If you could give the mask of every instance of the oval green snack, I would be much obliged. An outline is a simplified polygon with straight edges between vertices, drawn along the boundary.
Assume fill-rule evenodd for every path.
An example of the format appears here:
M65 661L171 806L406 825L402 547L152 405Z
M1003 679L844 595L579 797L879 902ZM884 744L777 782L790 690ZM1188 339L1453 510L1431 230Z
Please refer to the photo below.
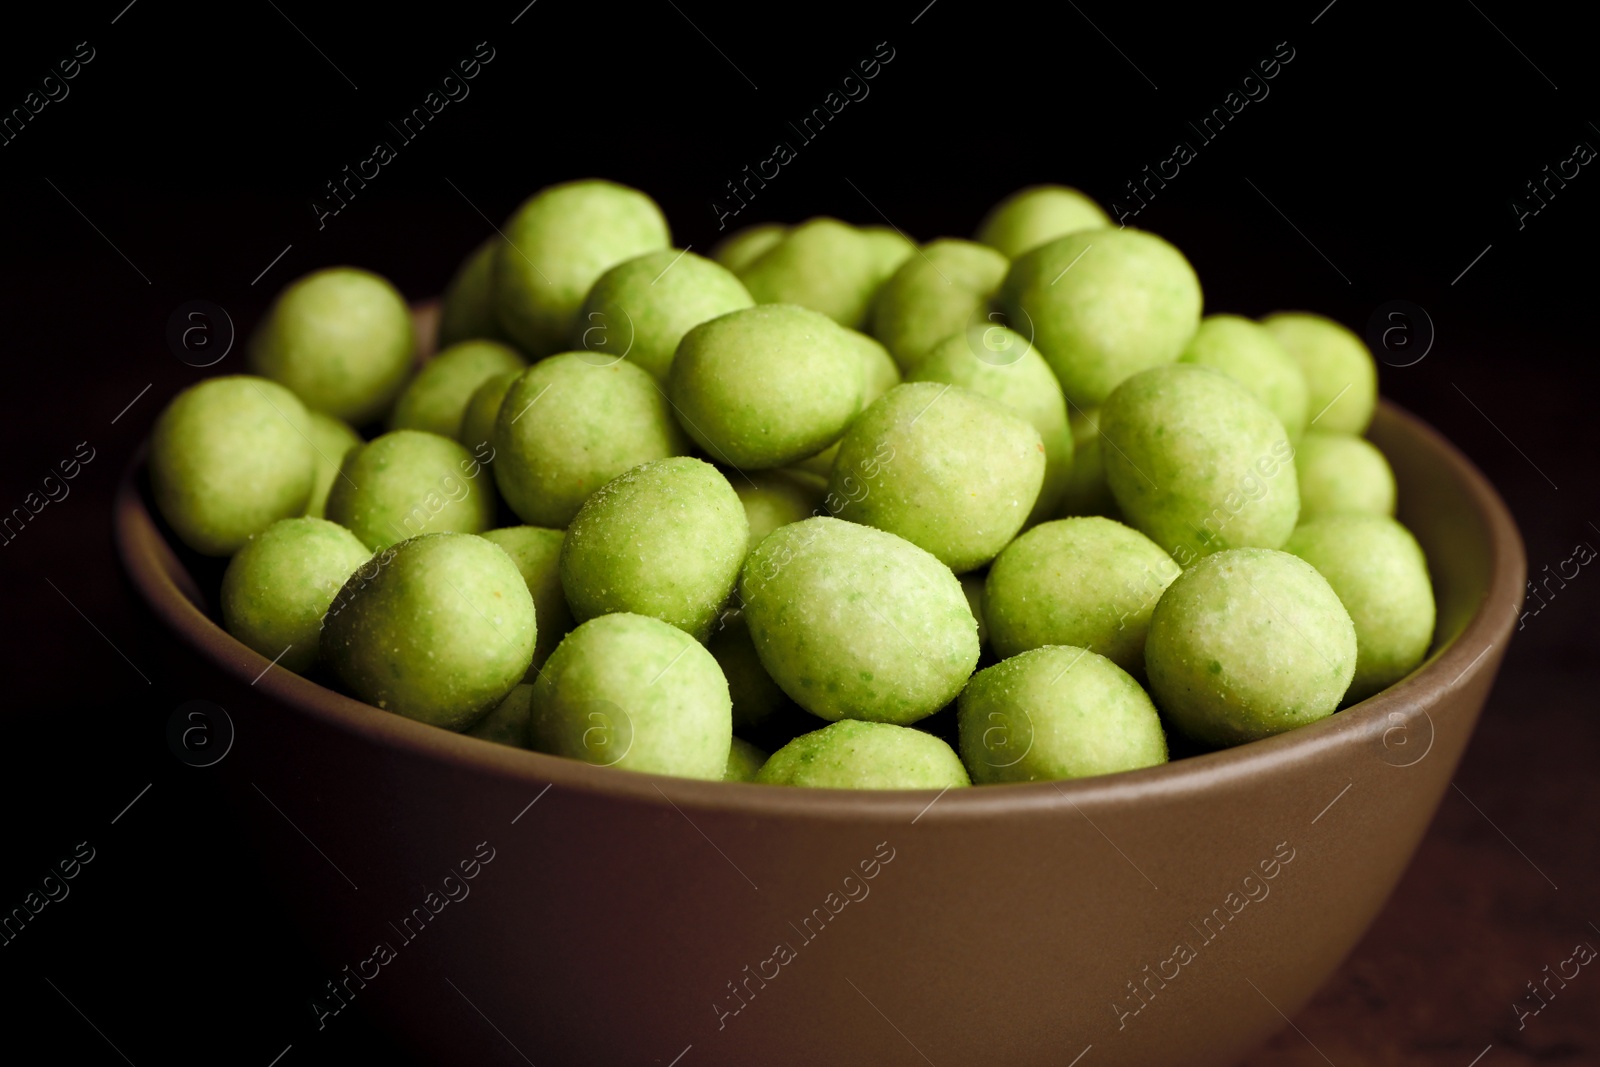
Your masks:
M492 461L493 450L492 443L494 426L501 406L512 385L521 375L521 371L511 371L496 375L486 380L474 390L463 411L460 428L453 436L481 458L488 452L485 462Z
M845 720L797 737L769 757L754 779L761 784L840 789L941 789L972 784L959 758L944 740L922 731L886 723Z
M669 246L669 226L655 202L642 192L609 181L581 180L548 186L524 202L504 225L505 243L498 246L493 266L493 299L499 326L522 350L536 357L557 352L571 334L580 306L595 281L612 266L639 255Z
M493 268L497 247L504 242L497 234L486 239L461 263L442 296L438 335L438 344L442 349L461 341L477 339L505 340L496 318L493 303Z
M742 228L730 234L715 245L710 253L712 259L736 274L741 273L746 266L781 240L788 228L780 223L761 223Z
M932 346L975 323L992 321L985 315L1010 265L1006 257L984 245L957 239L943 238L930 243L918 253L907 258L876 294L872 310L871 331L887 348L904 373L909 374Z
M547 662L535 686L529 732L530 746L535 750L623 769L710 780L723 779L731 750L731 716L727 685L712 655L688 634L659 620L632 614L612 614L585 621L566 636Z
M626 361L596 367L588 353L566 353L544 359L525 372L511 387L500 406L493 435L495 481L510 508L526 523L554 528L565 528L591 493L625 471L642 463L688 452L688 445L662 392L648 372Z
M901 383L901 375L897 365L885 347L872 337L854 330L845 330L849 340L861 356L863 367L863 391L861 404L863 409L896 385ZM821 477L825 481L831 473L837 455L840 442L836 442L816 455L797 462L795 468Z
M537 641L529 671L534 676L559 642L575 624L561 585L559 562L564 536L563 531L531 526L518 526L489 530L480 536L499 546L509 555L523 577L535 607L538 629Z
M1024 652L975 674L957 701L961 757L975 784L1070 779L1138 769L1168 762L1167 744L1157 710L1137 681L1110 659L1079 647L1052 645Z
M1052 240L1081 230L1106 228L1112 225L1111 220L1095 201L1077 189L1058 185L1038 185L1019 190L997 203L980 223L974 240L996 249L1008 258L1013 259Z
M232 558L222 578L220 605L224 628L240 641L286 670L303 674L316 661L322 619L345 582L372 554L350 530L318 518L283 518L250 538Z
M248 361L252 371L285 385L310 408L320 410L357 426L382 415L404 384L415 347L412 320L404 299L387 280L371 272L347 267L323 269L296 280L283 290L249 341Z
M1055 372L1067 399L1082 408L1102 403L1115 387L1135 373L1177 360L1199 325L1202 299L1198 277L1182 253L1158 236L1130 228L1085 230L1046 243L1013 262L998 295L1011 327L1031 339Z
M838 439L860 410L863 385L862 353L850 335L821 313L790 305L763 305L732 312L690 329L680 344L669 372L668 392L684 430L717 461L745 469L780 467L816 454Z
M1363 433L1370 422L1376 405L1377 385L1376 365L1369 350L1358 336L1340 324L1326 317L1304 312L1282 312L1267 316L1261 322L1300 365L1308 386L1309 427L1332 432Z
M465 731L467 735L511 747L526 748L533 689L532 683L520 683L493 709L477 723Z
M733 737L723 781L753 782L758 772L769 756L756 746L737 737Z
M466 406L477 389L489 379L507 373L520 373L528 365L518 352L499 341L478 339L459 342L441 351L426 363L400 394L389 417L389 429L409 429L423 431L454 439L460 431Z
M1393 516L1396 504L1396 485L1393 471L1383 454L1366 439L1351 434L1327 432L1311 429L1297 443L1295 462L1301 500L1300 522L1325 515L1350 512Z
M1016 535L1034 506L1046 472L1046 450L1035 427L1017 413L965 388L933 382L916 382L895 387L864 411L846 434L831 476L826 505L843 519L889 531L922 548L959 574L988 562Z
M1100 407L1081 409L1074 406L1068 412L1069 429L1073 437L1073 456L1058 507L1057 517L1092 515L1120 518L1121 513L1106 479L1103 451L1104 446L1099 430Z
M1337 708L1353 677L1357 659L1357 637L1351 618L1331 586L1310 564L1288 553L1259 548L1238 548L1208 555L1179 575L1156 605L1146 643L1146 666L1152 695L1166 716L1187 735L1208 745L1225 746L1270 736L1325 718Z
M1290 538L1284 549L1310 563L1327 580L1352 618L1358 651L1354 677L1344 698L1346 703L1354 703L1383 690L1415 669L1427 654L1436 622L1436 609L1425 557L1414 537L1401 524L1384 515L1332 514L1301 524Z
M463 446L448 438L420 431L400 430L383 435L348 453L327 500L326 517L353 531L374 551L424 533L479 533L492 525L495 503L492 491L480 477L484 468Z
M791 228L781 239L737 273L756 303L796 305L818 311L845 327L862 328L875 291L896 267L884 271L885 260L873 241L855 228L832 218L818 217Z
M825 494L808 476L791 470L737 472L727 478L743 505L749 529L748 549L752 550L770 533L781 526L800 521L816 513Z
M1092 649L1135 677L1143 677L1145 640L1152 612L1165 589L1181 571L1177 564L1158 546L1142 534L1110 519L1091 515L1048 522L1032 528L1007 546L991 566L985 585L985 604L991 642L997 656L1003 659L1050 644Z
M320 642L321 655L347 687L362 700L413 719L458 731L473 725L521 682L528 668L536 640L535 607L519 572L503 550L479 537L461 533L434 533L412 538L380 553L373 566L354 573L329 609Z
M1102 407L1100 425L1108 484L1130 524L1151 538L1185 568L1199 556L1236 546L1279 548L1293 530L1300 508L1292 448L1280 420L1245 388L1219 372L1185 363L1145 371L1121 385Z
M326 500L345 458L351 450L363 444L362 438L346 423L320 412L310 411L308 435L315 454L313 487L304 512L309 517L324 518Z
M629 259L607 270L590 289L574 325L572 345L590 353L598 364L626 358L664 382L679 341L692 327L733 310L754 306L754 302L739 279L723 266L690 252L665 249Z
M574 617L581 622L602 615L626 612L658 618L703 641L735 584L748 549L748 524L742 503L725 477L712 465L693 457L675 457L638 465L603 486L585 501L567 531L560 558L561 583Z
M315 483L315 458L308 412L292 392L272 381L243 375L207 379L187 388L169 402L152 430L148 467L154 499L162 516L184 543L200 553L213 556L231 555L251 536L278 520L304 513Z
M975 666L979 651L976 624L956 576L933 556L909 542L883 531L833 518L819 517L782 527L767 537L745 561L738 588L753 643L770 676L802 707L827 720L846 718L907 724L929 716L954 698Z
M1214 314L1204 318L1179 360L1218 370L1241 384L1267 406L1282 422L1290 440L1299 440L1309 416L1306 378L1297 362L1266 328L1244 317L1228 314Z

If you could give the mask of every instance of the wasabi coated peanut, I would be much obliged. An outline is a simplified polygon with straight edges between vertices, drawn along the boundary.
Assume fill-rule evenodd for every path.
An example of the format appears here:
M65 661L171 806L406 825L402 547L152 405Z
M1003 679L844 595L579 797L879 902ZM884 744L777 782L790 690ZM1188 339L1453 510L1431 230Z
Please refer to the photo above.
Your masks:
M1081 230L1107 228L1113 223L1094 200L1076 189L1058 185L1040 185L1019 190L996 204L979 225L975 240L996 249L1008 258L1013 259L1047 242Z
M812 309L847 327L862 328L875 291L895 268L884 271L885 261L874 241L852 226L830 218L813 218L792 228L774 245L739 271L739 277L757 304L790 304Z
M564 353L540 361L518 378L507 393L499 409L492 437L495 481L510 508L526 523L554 528L567 527L588 495L615 477L638 464L688 452L688 445L662 392L647 372L625 361L598 367L588 353Z
M779 223L762 223L740 229L722 239L711 251L711 259L737 274L741 273L746 266L781 240L788 228Z
M918 253L909 257L879 290L873 303L871 331L888 349L904 373L910 373L933 345L985 318L991 300L1011 264L1003 255L982 244L949 238L933 241Z
M730 473L728 480L743 505L749 529L748 550L752 550L770 533L781 526L800 521L816 513L822 502L824 491L808 475L790 469Z
M352 532L319 518L302 517L281 519L249 539L233 557L222 579L220 602L224 628L249 647L289 671L304 673L316 660L322 618L347 580L372 554Z
M480 536L501 547L512 559L522 576L534 603L538 625L538 637L529 673L535 674L565 634L573 628L574 621L561 586L559 559L564 536L563 531L530 526L518 526L489 530Z
M152 433L148 466L154 498L161 515L184 543L202 555L229 556L251 536L279 519L301 514L309 502L316 476L309 413L292 392L274 382L250 376L225 376L201 381L175 396L159 416Z
M1014 261L1002 285L999 300L1012 326L1032 340L1055 371L1067 400L1081 407L1099 405L1119 383L1137 372L1177 360L1199 325L1202 300L1199 280L1183 254L1158 236L1131 229L1082 231L1048 242Z
M953 699L972 671L979 654L976 624L956 576L933 556L891 533L837 519L819 516L786 526L769 535L746 560L738 586L746 621L762 665L787 694L808 711L830 721L845 718L908 724L930 715Z
M961 757L975 784L1083 778L1153 766L1168 762L1166 739L1155 707L1137 681L1112 660L1082 648L1054 644L1024 652L975 674L957 701Z
M1396 485L1393 472L1383 454L1367 440L1351 434L1326 432L1313 429L1308 431L1297 444L1295 462L1301 497L1300 522L1325 515L1350 512L1393 516L1396 503Z
M1291 441L1299 440L1309 416L1306 378L1299 365L1268 329L1238 315L1216 314L1205 317L1179 359L1183 362L1206 366L1224 373L1244 386L1279 417Z
M1058 508L1058 517L1085 515L1098 515L1119 519L1121 514L1106 479L1103 450L1104 444L1099 431L1100 407L1083 409L1071 407L1068 414L1069 428L1074 440L1073 457Z
M717 461L747 470L783 466L816 454L839 438L860 410L864 383L861 349L848 333L821 313L791 305L764 305L732 312L692 328L682 340L672 363L667 389L683 429Z
M1371 420L1377 399L1376 365L1363 340L1340 324L1320 315L1301 312L1284 312L1267 316L1262 322L1299 364L1308 384L1309 427L1324 431L1358 434L1364 432Z
M941 789L972 784L959 758L944 740L919 730L878 722L840 721L792 740L770 756L755 777L757 783L833 789Z
M574 348L594 353L594 362L603 363L626 358L664 382L678 344L690 328L730 311L753 306L754 302L737 276L719 264L689 252L665 249L623 261L602 275L590 291L575 322L571 340Z
M1038 525L1012 542L991 565L985 585L986 616L995 653L1003 659L1046 645L1069 645L1090 649L1136 677L1144 675L1144 648L1150 617L1163 592L1181 570L1163 550L1142 534L1110 519L1093 516L1063 519Z
M754 745L739 738L733 737L723 781L753 782L758 772L769 756Z
M383 414L405 382L415 347L412 322L405 301L389 282L374 273L342 266L318 271L297 280L284 289L250 340L248 358L252 371L284 384L308 406L359 426Z
M858 232L866 240L869 252L874 261L876 274L880 285L897 271L909 257L916 253L917 245L896 229L886 226L870 225L858 228Z
M493 301L500 328L519 348L537 358L558 351L572 332L579 308L592 285L610 267L639 255L669 246L669 226L655 202L642 192L604 180L582 180L549 186L522 203L503 229L508 242L497 246L493 268Z
M726 772L731 748L731 716L727 685L712 655L688 634L656 619L630 614L611 614L588 620L569 633L546 663L534 689L528 741L535 750L606 766L685 777L720 781Z
M871 337L854 330L846 330L849 340L860 354L864 371L862 402L863 409L902 381L898 366L883 345ZM840 443L836 442L816 455L795 463L796 469L817 475L826 480L831 473Z
M1185 568L1201 555L1237 546L1279 548L1292 532L1300 508L1292 448L1280 420L1241 385L1212 369L1179 364L1143 372L1120 386L1102 407L1100 424L1108 484L1130 524L1148 536Z
M505 552L476 535L439 532L415 537L384 551L372 566L353 575L328 609L319 650L341 681L361 700L409 718L458 731L473 725L522 681L530 662L536 638L535 608L520 573Z
M1146 643L1146 666L1152 695L1169 720L1190 737L1210 745L1227 746L1280 733L1326 717L1337 708L1352 679L1357 660L1357 639L1352 619L1327 581L1309 564L1288 553L1258 548L1239 548L1207 555L1177 578L1155 606Z
M1308 562L1328 581L1353 620L1358 651L1354 676L1344 700L1353 703L1383 690L1415 669L1427 654L1435 626L1435 603L1424 554L1411 533L1393 519L1381 515L1335 514L1311 520L1297 528L1284 549Z
M523 683L515 686L507 696L481 720L464 732L471 736L511 747L526 748L533 689L532 684Z
M1046 450L1035 427L1017 413L965 388L932 382L899 385L869 407L846 433L830 481L826 505L841 518L886 530L928 551L958 574L989 562L1016 535L1034 506L1046 472Z
M496 341L479 339L459 342L441 351L423 366L398 397L389 419L389 428L419 430L454 439L460 431L466 407L474 392L486 381L506 373L519 373L527 367L526 361L513 348Z
M676 457L642 464L609 481L584 502L567 532L560 556L561 583L574 617L581 622L601 615L628 612L660 619L703 641L735 584L748 549L748 525L743 506L726 478L711 465L693 457Z
M487 452L486 464L492 460L492 442L494 425L501 405L512 385L520 376L521 372L511 371L493 376L479 385L468 400L463 412L460 428L453 436L475 454L482 455Z
M479 461L461 445L440 435L403 429L383 435L348 453L333 484L326 504L326 517L350 529L374 551L424 533L453 532L475 534L489 528L494 518L495 499Z
M320 412L311 411L308 416L310 421L308 435L315 454L315 471L312 491L304 512L308 517L324 518L326 500L343 462L350 450L361 445L363 440L348 424Z
M503 340L504 336L495 315L493 303L493 266L497 247L504 242L496 235L485 240L461 263L442 297L438 336L439 347L447 347L461 341L477 339Z

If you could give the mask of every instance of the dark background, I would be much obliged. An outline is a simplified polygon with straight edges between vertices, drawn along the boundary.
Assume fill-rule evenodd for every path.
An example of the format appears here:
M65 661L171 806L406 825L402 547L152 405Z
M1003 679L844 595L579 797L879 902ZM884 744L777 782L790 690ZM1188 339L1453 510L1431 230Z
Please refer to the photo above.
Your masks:
M185 365L164 338L169 315L194 298L220 304L242 336L281 285L318 266L349 262L386 274L413 300L437 294L462 258L529 193L553 180L602 175L645 189L664 206L678 243L709 251L724 183L787 139L799 153L737 219L795 221L816 214L894 225L917 239L969 234L990 203L1027 182L1067 181L1108 204L1183 136L1200 151L1135 220L1177 243L1198 268L1211 310L1318 309L1363 332L1375 310L1396 299L1419 306L1381 368L1381 390L1442 430L1488 473L1517 513L1535 575L1569 557L1578 541L1598 545L1594 239L1600 180L1588 165L1520 227L1512 200L1582 141L1600 147L1590 35L1567 8L1468 0L1415 10L1373 0L1321 0L1262 8L1071 3L1055 8L959 0L715 8L694 0L611 5L545 0L419 8L256 0L220 6L118 0L37 10L0 35L0 107L9 111L86 40L95 57L0 153L4 416L0 421L0 511L10 510L83 441L96 457L0 554L4 679L0 909L9 910L82 840L97 858L1 955L9 1043L46 1041L54 1057L77 1063L231 1062L334 1063L355 1057L408 1062L356 1009L318 1035L304 1006L324 967L283 918L198 770L177 762L163 739L168 714L195 694L140 653L161 636L137 606L112 553L108 510L116 480L166 399L203 375L241 370L241 345L210 371ZM1600 977L1584 972L1520 1032L1510 1005L1580 940L1600 942L1597 682L1600 579L1584 569L1517 635L1479 734L1414 865L1374 930L1316 1001L1251 1064L1459 1064L1570 1063L1600 1062ZM1269 88L1205 147L1183 125L1213 107L1282 42L1295 51ZM495 57L410 145L384 126L412 108L482 41ZM884 41L895 51L869 88L807 146L788 130ZM399 156L320 230L310 202L384 138Z

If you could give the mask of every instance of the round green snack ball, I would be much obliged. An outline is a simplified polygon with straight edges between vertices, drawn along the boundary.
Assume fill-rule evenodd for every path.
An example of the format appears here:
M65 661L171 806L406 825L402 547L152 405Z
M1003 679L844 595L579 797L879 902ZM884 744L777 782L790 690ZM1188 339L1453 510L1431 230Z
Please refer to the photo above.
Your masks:
M972 784L958 756L944 740L922 731L883 722L840 721L793 739L768 758L754 780L763 784L840 789L941 789Z
M580 621L623 611L657 618L704 640L736 581L748 549L748 524L742 503L725 477L710 464L692 457L675 457L639 465L604 485L585 501L567 532L560 556L561 584L574 617Z
M711 251L711 259L737 274L741 273L745 267L781 240L789 227L777 223L761 223L742 228L722 239Z
M742 612L725 612L719 625L707 640L707 646L720 666L728 684L732 708L734 730L752 732L760 730L791 706L790 700L761 664Z
M1237 315L1218 314L1205 317L1180 358L1180 362L1191 363L1218 370L1243 385L1269 408L1281 421L1291 441L1299 440L1309 416L1306 378L1299 365L1269 331L1257 323Z
M862 401L863 409L902 381L899 368L885 347L870 336L854 330L845 330L850 341L861 355L864 375ZM836 442L816 455L797 462L795 468L816 475L826 480L832 471L840 442Z
M829 721L844 718L908 724L932 714L955 697L975 666L979 652L976 624L958 580L937 558L893 534L834 518L816 517L780 528L766 538L747 559L738 585L746 622L763 666L784 691L807 710Z
M399 430L381 436L347 454L339 476L332 485L326 507L326 517L350 529L375 551L423 533L478 533L489 528L493 521L495 502L491 489L479 477L484 468L465 448L453 440L423 431Z
M598 363L627 358L664 382L679 341L693 326L731 311L753 306L754 302L737 276L719 264L695 254L665 249L619 263L601 276L587 296L574 327L573 346L591 353Z
M413 538L386 550L349 579L329 610L321 639L321 655L351 692L366 702L416 720L459 731L472 725L503 699L526 674L536 641L535 607L519 572L505 551L477 536L459 533L433 533Z
M522 576L534 603L538 627L538 637L529 673L534 675L566 634L575 624L561 585L559 562L564 535L563 531L530 526L518 526L489 530L480 536L501 547L512 559Z
M252 371L284 384L308 406L359 426L381 415L399 392L409 372L415 345L411 316L403 298L387 280L373 273L341 266L318 271L298 279L283 290L250 340L248 358Z
M1121 514L1106 478L1103 450L1104 443L1099 431L1100 407L1083 409L1071 407L1068 414L1069 428L1074 440L1073 455L1056 516L1098 515L1119 519Z
M1032 528L1006 547L991 567L984 587L987 619L995 654L1003 659L1046 645L1069 645L1093 650L1137 678L1144 675L1144 648L1151 615L1164 591L1181 569L1160 547L1140 533L1110 519L1088 516L1051 521Z
M930 347L974 323L994 321L986 317L990 303L1011 264L1003 255L982 244L949 238L933 241L918 254L910 256L878 291L873 303L871 331L888 349L904 373L910 373Z
M316 661L322 619L345 582L372 554L352 532L317 517L283 518L250 538L232 558L223 576L220 600L224 629L245 644L290 672L303 673Z
M363 440L348 424L320 412L312 411L309 415L308 435L315 453L313 487L304 514L316 518L324 517L326 500L345 458L351 450L363 444Z
M636 256L669 246L669 227L655 201L640 191L604 180L581 180L546 187L521 204L503 229L508 242L498 246L493 267L493 298L499 325L519 348L537 357L557 352L571 334L582 302L595 282L608 268Z
M1292 449L1280 420L1245 388L1219 372L1185 363L1145 371L1119 386L1100 411L1107 481L1127 521L1171 554L1180 566L1187 567L1199 556L1236 546L1279 548L1292 532L1300 509Z
M1146 665L1151 693L1167 717L1186 734L1206 744L1226 746L1278 734L1328 716L1338 706L1351 681L1357 661L1357 637L1351 618L1331 586L1310 564L1288 553L1259 548L1238 548L1208 555L1179 575L1156 605L1146 643Z
M1168 762L1167 744L1157 710L1137 681L1110 659L1079 647L1052 645L1024 652L975 674L957 701L960 754L975 783L1000 783L1081 778L1153 766Z
M438 338L439 347L451 346L461 341L477 339L503 340L504 336L496 318L493 303L493 267L497 249L504 241L496 235L485 240L462 262L442 296Z
M1074 188L1057 185L1038 185L1017 191L996 204L979 224L975 239L1012 259L1057 238L1083 230L1108 228L1112 221L1093 199Z
M899 385L869 407L847 432L830 480L827 504L842 519L887 530L928 551L958 574L992 560L1018 532L1034 506L1046 471L1046 450L1035 427L1019 414L965 388L931 381Z
M809 477L791 470L736 472L728 480L743 505L749 529L748 550L752 550L770 533L781 526L800 521L816 513L821 504L824 493Z
M999 299L1011 326L1033 341L1054 370L1068 400L1085 407L1101 404L1116 386L1135 373L1177 360L1199 325L1202 298L1198 277L1182 253L1163 239L1136 229L1080 231L1044 244L1014 261L1001 287Z
M564 353L539 361L514 382L500 406L492 437L495 481L508 505L526 523L554 528L565 528L591 493L620 474L642 463L686 453L689 447L660 388L646 371L627 361L597 367L587 353Z
M1308 386L1309 426L1324 431L1358 434L1365 432L1375 410L1377 393L1376 366L1368 348L1358 336L1334 320L1310 313L1286 312L1270 315L1261 321L1300 365Z
M1300 519L1301 523L1324 515L1349 512L1393 516L1396 504L1396 485L1393 471L1383 454L1366 439L1351 434L1327 432L1311 429L1297 443L1295 462L1301 500Z
M766 762L769 755L754 745L734 736L731 746L723 781L753 782L762 765Z
M717 461L747 470L783 466L816 454L838 439L860 410L864 380L861 349L848 333L818 312L791 305L766 305L735 311L692 328L680 343L668 377L668 391L684 430Z
M533 684L523 683L515 686L507 696L481 720L464 732L470 736L511 747L526 748L533 689Z
M895 268L884 271L884 258L874 241L855 228L832 218L814 218L792 228L775 244L737 273L756 304L790 304L812 309L847 327L862 328L876 290Z
M535 686L529 732L530 746L538 751L630 770L710 780L723 779L731 750L731 715L727 684L713 656L686 632L655 619L631 614L611 614L588 620L570 632L547 662Z
M177 394L159 416L152 432L148 466L153 494L160 513L185 545L211 557L231 555L251 536L278 520L304 513L315 483L315 457L308 411L292 392L274 382L250 376L225 376L202 381Z
M389 428L419 430L454 439L461 429L467 403L476 390L489 379L507 373L519 373L527 367L526 361L514 349L497 341L477 339L457 343L437 354L424 365L399 396L389 418Z
M484 452L489 452L489 458L485 462L492 460L492 443L494 426L501 406L512 385L521 375L521 371L508 371L487 379L474 390L463 411L460 429L452 436L482 458Z
M1436 609L1425 557L1414 537L1401 524L1383 515L1336 514L1314 519L1297 528L1284 549L1308 562L1327 580L1350 615L1356 634L1357 658L1354 677L1344 698L1352 704L1383 690L1415 669L1427 654L1435 626Z

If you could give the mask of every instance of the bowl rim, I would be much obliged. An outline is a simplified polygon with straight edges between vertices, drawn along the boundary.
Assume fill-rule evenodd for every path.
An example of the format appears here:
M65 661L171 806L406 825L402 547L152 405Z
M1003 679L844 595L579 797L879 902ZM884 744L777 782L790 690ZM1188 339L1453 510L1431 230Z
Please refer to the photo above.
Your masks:
M1448 691L1469 685L1499 662L1488 653L1504 646L1521 603L1526 567L1522 538L1506 506L1485 476L1452 444L1423 420L1381 398L1378 418L1394 422L1444 459L1465 489L1467 501L1488 531L1491 565L1483 596L1459 636L1431 653L1419 669L1380 693L1316 722L1279 735L1146 768L1080 779L987 785L955 790L864 790L796 788L683 778L613 768L511 747L438 728L372 706L287 670L272 669L270 659L240 643L192 602L173 577L183 567L146 504L139 481L148 445L139 447L121 474L114 505L114 535L122 565L148 606L187 645L230 675L297 713L392 750L527 786L535 801L550 786L607 799L706 812L844 821L923 819L947 822L1081 807L1118 808L1155 797L1192 794L1316 759L1329 751L1382 738L1387 730L1438 703Z

